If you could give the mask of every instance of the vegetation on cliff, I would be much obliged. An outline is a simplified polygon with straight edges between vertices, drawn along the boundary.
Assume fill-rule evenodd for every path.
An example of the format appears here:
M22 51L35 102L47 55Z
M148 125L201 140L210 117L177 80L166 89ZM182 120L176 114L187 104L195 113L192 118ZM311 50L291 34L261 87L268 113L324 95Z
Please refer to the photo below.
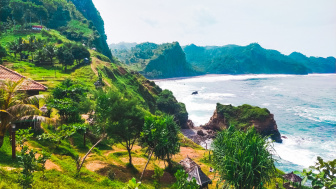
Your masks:
M324 58L318 57L311 57L309 58L301 54L297 57L297 52L288 56L282 54L278 51L274 50L269 50L262 48L258 43L253 43L246 46L231 45L221 46L210 46L202 47L192 44L184 47L183 49L186 55L187 62L188 62L193 66L206 73L221 74L296 74L319 73L335 73L335 58L333 57Z
M174 77L191 76L197 74L186 61L185 55L181 47L177 41L173 43L167 43L159 45L154 43L145 43L139 44L129 50L127 49L117 49L113 50L113 54L117 57L123 62L128 65L130 69L138 71L148 78L165 78Z
M270 115L269 109L253 106L246 104L236 107L235 107L231 105L224 105L217 103L216 110L218 114L223 115L228 125L233 125L240 129L247 129L247 127L252 126L251 121L253 120L257 120L262 121Z
M74 0L75 5L70 1L63 0L51 1L36 0L32 1L16 0L6 0L0 2L0 10L1 14L0 21L0 31L12 32L16 34L25 34L30 33L33 25L42 25L48 28L57 30L69 39L85 45L90 48L95 48L100 52L104 54L112 60L112 55L108 48L106 41L106 36L104 32L104 25L102 20L91 1L80 1L81 3L77 4L78 2ZM81 5L85 4L85 10ZM81 12L87 12L84 16ZM79 9L75 6L81 7Z

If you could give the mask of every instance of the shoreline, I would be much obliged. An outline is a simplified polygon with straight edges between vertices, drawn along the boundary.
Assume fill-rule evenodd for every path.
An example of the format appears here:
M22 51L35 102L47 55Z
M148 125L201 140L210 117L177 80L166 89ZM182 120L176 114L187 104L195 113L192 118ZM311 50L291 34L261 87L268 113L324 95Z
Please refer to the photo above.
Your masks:
M160 79L160 78L153 79L147 78L148 79L155 82L158 81L171 81L189 79L196 78L209 77L228 76L268 76L272 75L285 76L327 76L336 75L336 73L317 73L299 74L281 74L277 73L269 74L264 73L258 74L254 74L250 73L252 74L206 74L194 76L186 76L180 77L164 78Z

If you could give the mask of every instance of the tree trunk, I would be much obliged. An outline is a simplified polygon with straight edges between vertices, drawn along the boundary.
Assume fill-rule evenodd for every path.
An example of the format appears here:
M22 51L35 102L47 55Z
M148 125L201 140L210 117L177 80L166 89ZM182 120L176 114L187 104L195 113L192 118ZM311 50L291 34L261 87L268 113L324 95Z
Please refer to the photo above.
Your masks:
M143 175L150 160L153 153L153 152L152 150L149 156L148 160L145 166L140 178L140 183L142 181Z
M79 165L79 160L78 162L77 167L77 171L79 174L81 167L82 167L85 160L89 154L90 154L94 147L98 145L105 137L104 135L101 139L96 142L97 143L92 146L92 147L83 158L81 163Z
M127 149L129 156L129 162L132 166L132 159L131 154L131 150L128 146Z
M171 170L172 170L172 166L173 168L172 163L170 157L168 155L167 161L168 165L168 169Z
M4 141L4 133L2 134L1 132L0 135L0 149L2 146Z

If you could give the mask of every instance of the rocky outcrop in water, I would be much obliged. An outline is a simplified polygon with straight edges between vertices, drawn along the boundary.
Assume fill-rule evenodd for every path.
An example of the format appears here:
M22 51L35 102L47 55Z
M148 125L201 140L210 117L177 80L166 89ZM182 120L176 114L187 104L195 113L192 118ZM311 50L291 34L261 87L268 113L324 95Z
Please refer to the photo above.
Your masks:
M267 109L246 105L235 107L231 105L222 105L218 103L215 111L209 122L205 125L201 126L202 128L206 130L219 131L228 128L231 123L243 131L250 127L254 126L258 133L259 133L263 136L270 136L276 142L281 143L282 141L281 136L277 128L276 122L274 119L274 115L270 113Z

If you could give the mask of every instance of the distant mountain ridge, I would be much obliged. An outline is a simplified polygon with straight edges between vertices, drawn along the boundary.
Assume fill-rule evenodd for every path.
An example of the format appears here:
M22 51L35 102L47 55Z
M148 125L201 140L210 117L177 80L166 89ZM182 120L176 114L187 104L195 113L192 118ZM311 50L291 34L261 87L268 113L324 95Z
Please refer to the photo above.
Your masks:
M215 74L297 74L320 73L335 73L335 65L336 59L333 57L324 58L318 57L307 57L300 53L293 53L288 56L282 54L278 51L265 49L255 42L246 46L230 45L218 47L209 46L203 47L197 46L193 44L183 47L187 60L192 66L197 67L203 72Z
M147 42L136 45L132 43L111 44L113 54L126 64L132 69L139 71L148 78L158 78L179 77L206 74L297 74L320 73L336 73L335 68L336 59L333 57L324 58L320 57L308 57L298 52L294 52L288 56L282 54L276 50L264 49L257 43L252 43L246 46L231 45L221 46L197 46L193 44L185 46L180 51L178 42L162 44L162 45Z

